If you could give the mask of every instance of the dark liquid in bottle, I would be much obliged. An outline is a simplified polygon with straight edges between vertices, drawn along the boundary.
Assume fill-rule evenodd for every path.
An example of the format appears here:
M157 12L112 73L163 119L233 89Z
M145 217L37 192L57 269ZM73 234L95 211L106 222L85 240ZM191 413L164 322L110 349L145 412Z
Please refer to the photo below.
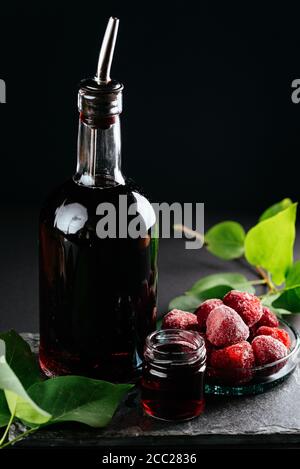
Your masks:
M184 420L189 419L198 415L204 410L204 369L201 358L193 363L175 364L171 367L160 364L154 360L150 363L146 361L143 367L143 374L141 382L141 393L142 405L147 414L161 419L170 420ZM167 353L186 352L187 347L177 344L160 345L157 349Z
M146 238L99 239L96 232L97 224L101 217L95 213L100 202L109 202L116 208L117 220L119 213L119 195L126 195L128 204L136 201L136 193L127 185L110 186L109 180L103 188L87 188L71 180L59 189L48 199L41 212L40 219L40 365L48 376L67 374L79 374L92 377L122 382L134 379L141 362L145 337L156 328L156 244L149 234ZM150 206L146 199L142 197L139 211L145 219ZM116 227L118 237L118 221Z

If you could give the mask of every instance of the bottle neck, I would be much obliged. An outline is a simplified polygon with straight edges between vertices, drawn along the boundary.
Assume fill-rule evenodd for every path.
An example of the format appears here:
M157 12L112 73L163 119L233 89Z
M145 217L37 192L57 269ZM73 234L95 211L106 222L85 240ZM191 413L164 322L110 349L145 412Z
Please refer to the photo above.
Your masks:
M100 126L95 127L86 124L81 117L79 122L78 145L77 166L76 173L74 177L75 181L82 185L92 187L109 187L125 183L121 170L121 147L120 120L118 115L114 115L102 121Z

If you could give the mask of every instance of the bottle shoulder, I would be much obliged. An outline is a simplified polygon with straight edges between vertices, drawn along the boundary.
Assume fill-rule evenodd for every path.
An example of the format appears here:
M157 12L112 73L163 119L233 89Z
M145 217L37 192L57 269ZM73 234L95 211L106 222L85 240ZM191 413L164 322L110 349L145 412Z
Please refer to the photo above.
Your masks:
M88 224L92 224L96 223L97 215L103 215L110 207L117 215L121 212L126 211L130 214L136 210L136 213L141 216L148 228L154 225L156 220L155 213L148 199L142 193L132 181L128 181L123 185L119 185L107 188L92 188L83 186L70 179L54 190L45 200L40 212L40 222L45 223L65 233L72 234L76 233Z
M54 189L44 200L41 208L41 212L46 209L58 207L63 203L67 204L76 202L92 206L96 206L102 202L116 201L121 196L128 196L128 203L135 203L136 198L145 200L150 204L149 200L143 191L137 186L135 182L127 179L124 185L120 184L109 187L90 187L79 184L71 178L66 181Z

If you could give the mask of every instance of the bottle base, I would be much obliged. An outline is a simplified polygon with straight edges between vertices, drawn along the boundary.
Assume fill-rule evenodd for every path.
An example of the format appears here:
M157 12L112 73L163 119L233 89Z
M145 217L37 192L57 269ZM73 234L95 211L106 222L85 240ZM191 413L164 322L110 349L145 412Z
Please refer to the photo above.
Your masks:
M141 366L134 367L124 366L124 363L115 363L114 366L109 366L104 369L101 367L96 365L92 366L88 366L80 362L80 360L75 360L70 364L70 360L67 366L63 360L58 360L54 358L45 358L44 354L40 350L39 357L39 364L42 371L47 378L54 378L59 376L74 375L84 376L89 378L108 381L115 383L129 383L136 384L140 378L142 369Z

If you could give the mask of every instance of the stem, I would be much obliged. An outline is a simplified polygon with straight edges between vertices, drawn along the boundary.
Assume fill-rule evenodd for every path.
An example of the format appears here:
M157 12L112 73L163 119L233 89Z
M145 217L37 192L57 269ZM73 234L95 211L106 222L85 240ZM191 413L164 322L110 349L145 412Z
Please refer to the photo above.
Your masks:
M173 227L175 231L180 231L184 232L184 233L194 237L203 243L204 243L204 235L196 231L181 224L174 224Z
M0 449L2 449L9 446L14 444L18 441L22 439L32 433L38 430L40 428L38 427L34 427L22 433L12 440L0 446ZM2 440L1 441L2 443Z
M0 448L2 447L3 443L5 440L11 425L14 419L15 415L15 413L12 413L10 417L9 421L7 425L3 435L0 441Z
M261 267L257 266L256 265L256 270L257 272L262 278L265 282L268 287L270 292L276 292L277 290L275 286L271 280L268 275Z
M248 283L252 285L260 285L267 284L267 283L266 279L260 279L262 280L257 280L249 281Z

